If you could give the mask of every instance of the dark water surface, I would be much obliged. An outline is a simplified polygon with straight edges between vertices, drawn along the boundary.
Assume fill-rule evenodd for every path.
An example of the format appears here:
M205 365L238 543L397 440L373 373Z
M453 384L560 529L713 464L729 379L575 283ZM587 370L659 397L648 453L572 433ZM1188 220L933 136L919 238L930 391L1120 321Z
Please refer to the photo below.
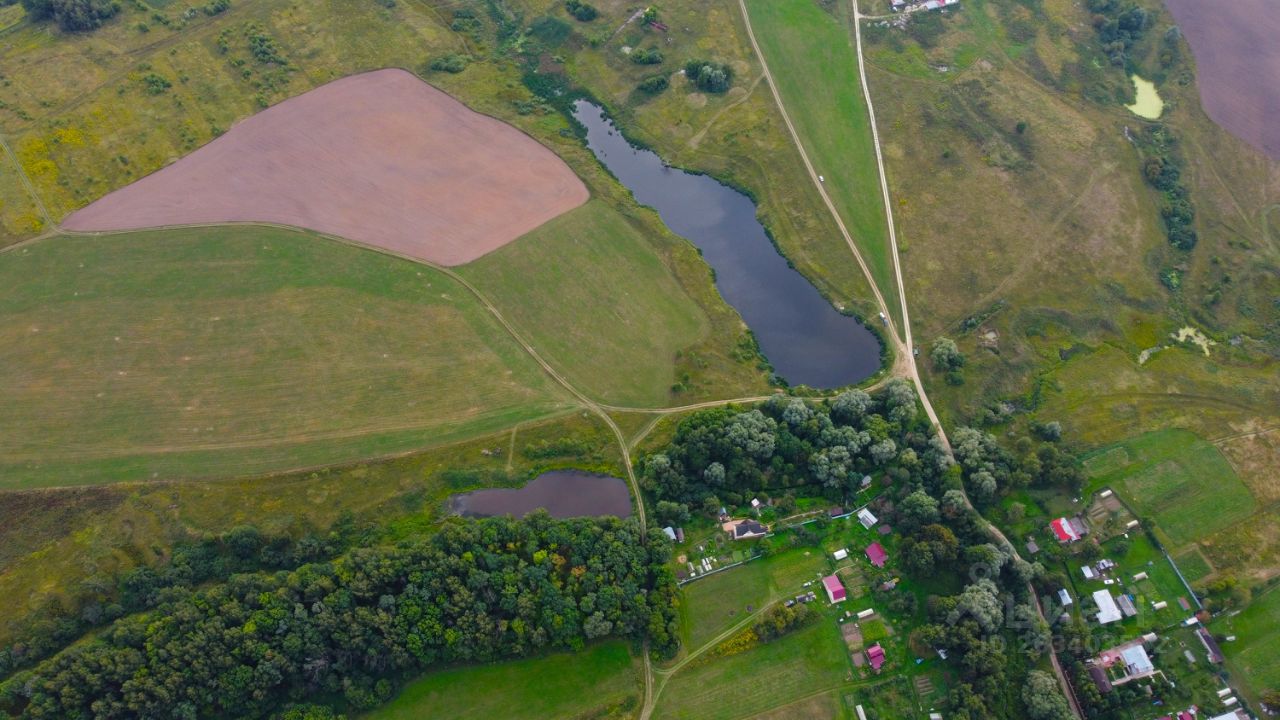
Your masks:
M555 518L607 516L628 517L631 513L630 491L624 480L610 476L573 470L560 470L543 473L520 489L487 489L453 496L448 500L451 510L467 517L480 517L510 515L521 517L539 508L545 509Z
M789 266L770 241L756 217L756 208L749 197L710 178L667 167L655 152L633 148L596 105L580 99L575 106L575 118L587 128L588 145L602 163L633 192L638 202L655 208L670 229L693 243L716 273L716 284L724 299L737 310L754 333L762 351L778 373L790 383L828 389L856 383L875 373L880 368L880 347L878 339L855 319L840 314L803 276Z

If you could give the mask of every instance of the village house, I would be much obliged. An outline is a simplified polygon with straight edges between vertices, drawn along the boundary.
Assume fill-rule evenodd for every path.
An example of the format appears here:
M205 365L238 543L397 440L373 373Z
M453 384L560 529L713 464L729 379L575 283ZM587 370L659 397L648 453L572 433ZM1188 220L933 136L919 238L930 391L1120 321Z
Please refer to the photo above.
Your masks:
M1093 592L1093 598L1095 603L1098 607L1099 611L1096 615L1097 622L1104 625L1121 620L1123 616L1116 604L1109 590L1104 589Z
M878 673L883 666L885 661L885 653L883 648L878 642L865 651L866 657L872 669Z
M837 575L830 575L823 578L822 583L831 603L834 604L847 600L847 592Z
M1060 543L1068 544L1079 540L1087 534L1088 530L1082 519L1078 516L1069 519L1064 517L1053 520L1050 524L1050 528L1054 535Z
M741 520L732 520L721 525L722 529L731 535L732 539L737 540L744 540L757 538L765 536L768 531L768 527L753 519L743 519Z
M1103 651L1095 658L1089 660L1089 674L1101 693L1108 693L1116 686L1155 675L1157 671L1146 650L1148 638L1155 640L1155 635L1148 635Z
M866 555L872 564L877 567L883 568L887 561L888 557L886 552L882 545L878 542L874 542L865 549Z

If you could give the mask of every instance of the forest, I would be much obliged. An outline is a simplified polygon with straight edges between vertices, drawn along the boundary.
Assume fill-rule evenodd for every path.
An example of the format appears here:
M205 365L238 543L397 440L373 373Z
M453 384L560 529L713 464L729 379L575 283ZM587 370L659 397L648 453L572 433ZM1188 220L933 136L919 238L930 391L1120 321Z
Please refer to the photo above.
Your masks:
M518 657L552 649L576 649L596 638L613 636L648 642L657 653L670 654L675 645L675 579L663 565L670 548L660 533L645 534L634 522L608 518L557 520L539 512L524 519L450 520L438 533L394 546L358 546L331 561L308 563L290 571L241 573L196 589L175 589L150 611L126 615L32 669L16 672L0 686L0 711L22 718L264 717L295 703L321 696L329 704L361 711L390 699L402 678L438 665Z

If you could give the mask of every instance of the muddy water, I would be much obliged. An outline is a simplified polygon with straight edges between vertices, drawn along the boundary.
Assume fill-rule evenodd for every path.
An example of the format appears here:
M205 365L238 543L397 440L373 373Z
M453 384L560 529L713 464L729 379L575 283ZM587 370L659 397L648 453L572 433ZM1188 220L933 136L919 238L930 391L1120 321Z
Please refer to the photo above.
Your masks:
M1130 76L1136 91L1136 99L1134 103L1125 107L1139 117L1153 120L1158 119L1163 112L1164 104L1153 83L1135 74Z
M643 204L653 207L671 230L692 242L715 272L715 282L723 298L740 313L778 374L792 384L803 384L818 388L833 388L856 383L875 373L880 367L880 341L855 319L841 314L800 274L777 251L756 218L756 207L749 197L706 176L690 174L667 166L656 153L632 147L595 104L578 100L574 116L587 128L588 145L598 158Z
M481 517L507 515L521 517L540 508L546 509L555 518L610 515L627 518L631 513L630 493L625 481L615 477L573 470L545 472L520 489L487 489L453 496L448 500L451 511L467 517Z

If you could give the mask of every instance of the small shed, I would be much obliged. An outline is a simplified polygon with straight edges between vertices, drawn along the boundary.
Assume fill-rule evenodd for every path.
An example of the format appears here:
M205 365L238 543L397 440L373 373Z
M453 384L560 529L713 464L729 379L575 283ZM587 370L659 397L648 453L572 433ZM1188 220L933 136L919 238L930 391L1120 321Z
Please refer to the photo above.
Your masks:
M1058 594L1059 602L1065 607L1073 604L1073 600L1066 588L1060 588Z
M869 529L873 527L878 521L875 515L871 513L866 507L857 510L857 517L864 528Z
M668 526L668 527L663 528L663 532L671 541L676 541L677 537L676 532L672 527Z
M839 561L846 559L848 556L848 550L843 548L836 550L833 554L834 560Z
M1148 573L1144 571L1137 573L1132 577L1135 582L1148 579Z
M859 619L865 619L875 614L874 608L868 608L858 612L856 616Z

